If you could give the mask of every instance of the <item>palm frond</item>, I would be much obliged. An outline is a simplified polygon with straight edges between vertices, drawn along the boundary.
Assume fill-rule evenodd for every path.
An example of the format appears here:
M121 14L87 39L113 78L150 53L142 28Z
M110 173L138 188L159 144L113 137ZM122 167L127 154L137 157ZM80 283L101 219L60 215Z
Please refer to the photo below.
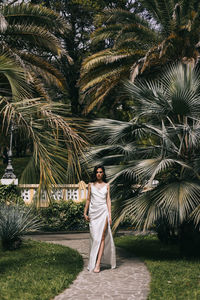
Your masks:
M43 184L47 187L51 184L55 184L59 182L67 182L73 179L80 174L80 166L79 157L86 145L85 140L79 135L78 131L81 127L81 125L76 124L74 119L66 115L66 108L64 105L53 103L48 103L39 99L28 99L22 101L9 103L4 100L5 105L3 107L1 112L7 120L7 126L9 126L10 118L16 121L19 126L23 127L23 129L31 139L33 143L33 157L36 168L39 170L40 176L40 188Z
M39 5L35 5L24 3L4 3L1 8L2 15L7 23L6 30L2 31L1 51L6 52L9 57L16 62L19 66L25 70L25 75L27 80L34 88L39 95L50 101L50 94L45 86L53 84L62 89L66 88L66 81L60 72L50 60L58 60L61 56L68 64L72 64L72 60L68 53L64 48L61 40L65 34L69 34L70 29L68 25L61 15L49 9ZM41 53L44 53L43 58L41 58Z
M127 69L132 81L140 74L147 74L156 68L160 73L161 65L167 65L171 62L182 61L186 64L192 67L198 62L199 56L199 23L200 7L196 1L190 1L189 6L186 1L149 0L143 0L139 2L144 13L140 14L135 14L134 12L124 9L107 9L97 16L96 20L97 28L94 32L92 37L95 42L104 41L108 49L106 51L111 51L109 55L109 61L116 58L116 53L120 51L127 52L131 60L122 59L118 62ZM88 57L86 63L84 62L81 72L88 82L94 78L93 74L90 74L91 68L87 68L87 64L91 59L94 69L98 69L103 60L103 56L102 52L97 52L94 57ZM93 91L99 87L94 86L92 91L87 91L83 90L83 93L89 93L91 97L95 97ZM115 83L116 86L120 84L121 75ZM116 68L116 64L112 64L112 70ZM99 64L95 65L95 57L97 63L99 59ZM138 52L136 57L133 51ZM104 63L108 63L105 59Z
M20 22L22 26L24 23L31 25L35 24L35 25L48 28L48 30L53 31L57 31L63 34L67 31L69 31L70 27L66 22L59 14L54 11L49 9L44 6L38 5L33 5L29 3L25 3L17 4L17 3L13 5L4 5L2 8L2 13L7 20L12 24L15 24L19 22Z
M162 31L167 35L170 33L173 28L172 25L172 17L175 4L173 0L168 1L164 0L149 0L151 1L146 0L142 0L141 2L143 6L147 10L147 14L157 22L157 24L162 24L161 28L159 29Z
M25 76L24 71L20 66L16 65L14 61L11 59L5 54L1 54L0 57L0 73L7 78L8 81L10 86L11 92L10 90L10 94L9 91L6 92L7 96L11 97L12 95L13 100L18 99L23 99L23 97L26 97L30 95L31 89L25 83ZM5 90L3 94L5 95Z
M61 72L57 69L51 64L45 60L33 54L27 53L19 53L19 55L22 59L28 63L33 64L34 64L34 69L36 74L42 76L49 86L52 84L56 85L60 88L62 88L66 86L66 80Z
M55 35L49 32L49 31L42 27L31 25L23 25L15 24L17 25L8 26L7 31L6 29L6 34L10 36L13 36L17 44L21 42L21 37L23 41L28 43L29 47L34 47L39 44L39 45L47 51L51 51L54 54L59 54L62 52L62 48L60 42L55 36Z
M160 220L166 220L167 224L175 228L190 220L199 226L199 207L200 151L199 137L200 132L199 109L199 85L200 79L196 70L177 64L171 66L166 72L163 78L154 80L137 80L133 83L129 82L124 82L126 96L133 99L133 109L135 117L131 122L124 122L116 120L100 119L92 121L90 125L91 138L94 146L88 150L87 155L89 166L94 166L96 162L105 165L108 172L108 177L112 185L112 196L114 200L115 223L114 228L116 229L121 220L126 216L130 216L133 223L142 228L149 228Z
M151 191L147 191L138 196L128 199L124 201L122 211L127 216L131 216L134 224L139 227L146 229L150 228L154 223L162 217L165 217L171 226L176 227L181 224L184 220L188 218L193 211L199 204L199 197L198 197L200 185L197 183L186 181L179 181L177 182L169 183L166 185L162 185L157 187ZM117 222L117 216L115 212L115 218ZM117 226L116 222L115 228Z
M7 28L8 24L5 18L2 14L1 12L0 14L0 32L4 32Z

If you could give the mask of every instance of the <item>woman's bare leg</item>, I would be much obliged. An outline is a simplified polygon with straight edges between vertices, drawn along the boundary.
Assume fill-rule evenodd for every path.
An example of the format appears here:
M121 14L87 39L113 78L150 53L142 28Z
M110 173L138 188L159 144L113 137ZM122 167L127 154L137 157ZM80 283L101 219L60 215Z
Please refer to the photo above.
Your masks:
M96 265L94 271L95 272L99 272L100 270L100 266L101 258L103 253L105 242L105 235L108 225L108 220L106 217L106 221L102 236L102 238L99 249L97 257Z

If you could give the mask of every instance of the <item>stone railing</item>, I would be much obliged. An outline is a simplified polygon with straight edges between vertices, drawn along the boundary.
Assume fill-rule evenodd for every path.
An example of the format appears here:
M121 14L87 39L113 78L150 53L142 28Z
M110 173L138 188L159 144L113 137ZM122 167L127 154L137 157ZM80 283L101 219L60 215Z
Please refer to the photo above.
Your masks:
M87 183L86 185L84 181L82 181L77 184L59 184L55 186L52 186L52 188L50 192L50 198L57 201L62 200L66 201L68 200L72 200L76 202L84 201L87 197ZM30 204L34 201L34 197L37 197L37 193L39 185L40 184L19 184L18 186L21 190L21 195L26 204ZM40 197L40 206L45 207L49 205L49 195L46 191L42 191Z

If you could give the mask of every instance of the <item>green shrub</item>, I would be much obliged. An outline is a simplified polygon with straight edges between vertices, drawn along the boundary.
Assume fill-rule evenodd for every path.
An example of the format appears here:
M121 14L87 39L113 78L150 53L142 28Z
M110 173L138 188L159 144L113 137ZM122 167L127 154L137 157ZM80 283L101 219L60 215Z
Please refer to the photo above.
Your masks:
M179 233L179 242L180 250L182 255L188 257L200 257L200 231L198 227L196 228L192 222L185 222L181 225Z
M3 249L6 250L14 250L20 247L22 242L22 236L26 233L31 231L35 231L39 229L41 225L41 223L37 217L33 213L32 209L28 208L24 206L13 204L8 205L6 204L1 204L0 209L0 237Z
M130 216L126 216L120 223L118 227L118 229L123 229L132 230L134 229L133 222Z
M20 193L20 189L15 185L13 184L9 184L11 185L0 185L0 204L3 203L13 203L21 205L23 205L25 204L23 199L22 198Z
M53 202L49 207L43 208L39 208L38 213L39 217L42 221L44 225L42 228L44 230L49 231L80 230L88 230L88 224L85 220L83 216L85 202L83 202L77 203L71 200L67 201Z
M49 207L41 208L37 210L40 219L43 223L42 229L46 231L63 231L68 230L72 231L79 230L89 230L88 222L85 221L83 215L85 205L85 201L77 203L72 200L65 201L55 202L51 203ZM133 229L131 218L127 217L120 223L119 228L124 229Z
M178 245L180 250L180 254L185 257L200 257L200 232L199 228L195 226L192 222L183 222L178 228L170 226L166 219L163 218L156 222L154 229L157 234L158 239L164 244L176 244Z
M162 243L167 244L178 243L179 239L179 229L174 226L170 226L169 222L168 222L167 218L163 217L162 217L155 222L154 229L156 231L158 238Z

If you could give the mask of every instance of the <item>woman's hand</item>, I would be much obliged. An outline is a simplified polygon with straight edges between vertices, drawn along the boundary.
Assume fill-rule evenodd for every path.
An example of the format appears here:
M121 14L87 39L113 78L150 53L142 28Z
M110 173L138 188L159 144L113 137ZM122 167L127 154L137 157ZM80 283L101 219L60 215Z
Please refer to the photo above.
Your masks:
M88 215L84 214L84 216L85 220L89 222L90 220Z
M109 224L112 225L112 219L110 215L109 218Z

